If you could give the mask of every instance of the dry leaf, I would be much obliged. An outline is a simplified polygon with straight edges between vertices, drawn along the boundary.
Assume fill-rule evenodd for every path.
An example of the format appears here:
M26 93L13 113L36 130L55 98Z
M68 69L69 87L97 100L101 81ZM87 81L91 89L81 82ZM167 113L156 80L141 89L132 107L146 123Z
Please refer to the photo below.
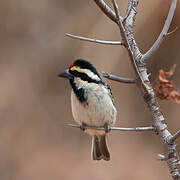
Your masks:
M176 67L176 63L170 70L169 72L165 72L165 71L161 69L162 70L159 70L156 81L155 80L154 88L156 95L156 96L162 100L172 100L176 102L176 103L180 103L180 92L176 90L175 89L173 81L168 80L167 78L171 77L174 73Z

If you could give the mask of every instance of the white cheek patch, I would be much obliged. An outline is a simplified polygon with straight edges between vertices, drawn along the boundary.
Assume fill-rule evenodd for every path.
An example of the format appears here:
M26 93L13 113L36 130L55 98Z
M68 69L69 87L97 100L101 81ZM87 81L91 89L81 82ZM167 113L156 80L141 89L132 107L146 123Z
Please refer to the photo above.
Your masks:
M99 75L97 75L88 69L80 69L79 73L80 72L87 74L91 79L99 81L102 80L97 76Z

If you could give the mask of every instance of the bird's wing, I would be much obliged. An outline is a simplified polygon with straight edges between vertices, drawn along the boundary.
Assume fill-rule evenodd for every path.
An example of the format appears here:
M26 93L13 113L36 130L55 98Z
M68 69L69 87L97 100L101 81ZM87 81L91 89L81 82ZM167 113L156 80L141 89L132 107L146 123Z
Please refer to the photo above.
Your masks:
M110 99L111 97L112 102L114 102L114 98L112 94L112 91L110 85L109 85L105 83L105 87L106 87L109 93Z

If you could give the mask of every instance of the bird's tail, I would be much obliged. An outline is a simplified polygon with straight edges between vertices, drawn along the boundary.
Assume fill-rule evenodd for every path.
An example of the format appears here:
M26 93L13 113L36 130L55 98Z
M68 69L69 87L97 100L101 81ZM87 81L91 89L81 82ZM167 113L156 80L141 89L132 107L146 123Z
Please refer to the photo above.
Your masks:
M110 159L110 154L108 150L108 148L106 142L106 134L102 134L104 135L94 135L92 138L92 159L95 160L99 160L103 159L107 161L111 160Z

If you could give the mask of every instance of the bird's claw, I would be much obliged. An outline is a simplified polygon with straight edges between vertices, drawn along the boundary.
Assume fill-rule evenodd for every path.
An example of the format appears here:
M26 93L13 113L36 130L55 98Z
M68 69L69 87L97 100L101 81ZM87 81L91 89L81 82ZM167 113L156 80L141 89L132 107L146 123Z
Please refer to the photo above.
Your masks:
M84 131L86 130L86 126L88 126L84 123L83 122L80 126L80 128L83 132Z
M109 127L108 123L105 123L104 125L105 133L109 133L111 130L110 125Z

